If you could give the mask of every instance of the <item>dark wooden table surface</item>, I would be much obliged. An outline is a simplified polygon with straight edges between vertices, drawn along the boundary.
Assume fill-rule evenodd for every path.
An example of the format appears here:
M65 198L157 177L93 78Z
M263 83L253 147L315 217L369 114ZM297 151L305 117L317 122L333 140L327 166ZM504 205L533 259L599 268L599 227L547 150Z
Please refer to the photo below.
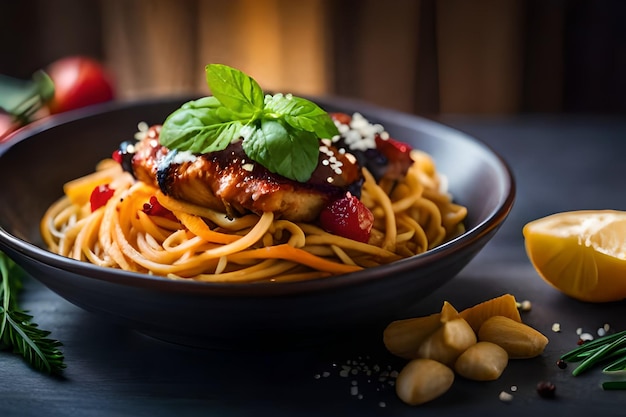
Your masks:
M382 348L379 335L374 335L371 341L299 351L269 352L238 352L204 351L168 344L113 325L70 304L34 280L28 280L20 302L53 337L63 342L67 365L63 378L48 377L32 370L17 356L0 351L0 416L251 416L408 416L511 415L609 416L626 414L626 391L603 391L599 384L606 378L598 370L573 378L570 368L561 370L555 365L559 355L576 346L578 328L591 333L607 323L615 330L626 330L626 303L586 304L565 297L544 283L532 268L524 251L521 230L526 222L558 211L609 208L626 210L626 120L612 117L562 116L475 117L450 115L440 120L484 140L508 161L517 179L517 198L510 216L493 240L455 279L415 306L411 314L422 315L437 311L445 299L460 309L504 293L512 293L520 300L531 300L532 310L523 314L524 321L545 333L551 341L543 355L531 360L511 361L503 376L495 382L479 383L457 379L449 393L421 407L409 407L397 399L385 371L398 370L402 362L390 357ZM556 399L542 399L534 389L539 381L552 381L557 387ZM512 402L502 402L498 397L503 390L513 394ZM553 323L560 323L561 332L552 332Z

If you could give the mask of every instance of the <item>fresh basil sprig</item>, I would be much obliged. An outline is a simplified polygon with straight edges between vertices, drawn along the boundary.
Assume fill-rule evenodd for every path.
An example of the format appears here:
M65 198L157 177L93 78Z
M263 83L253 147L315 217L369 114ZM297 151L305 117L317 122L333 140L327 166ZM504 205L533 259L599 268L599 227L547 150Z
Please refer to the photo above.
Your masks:
M211 64L206 66L206 77L212 96L188 102L167 117L160 132L160 143L169 149L197 153L207 153L225 149L230 143L241 139L243 149L247 156L272 172L297 181L305 182L310 178L318 163L319 147L319 138L331 138L339 133L329 114L309 100L287 94L266 95L254 79L238 70L222 64Z

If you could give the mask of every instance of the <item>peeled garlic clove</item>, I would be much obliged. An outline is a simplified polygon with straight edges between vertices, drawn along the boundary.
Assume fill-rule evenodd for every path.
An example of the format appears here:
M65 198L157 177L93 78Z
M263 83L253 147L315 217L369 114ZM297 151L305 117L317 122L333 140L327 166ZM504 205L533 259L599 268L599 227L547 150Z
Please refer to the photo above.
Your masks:
M445 300L440 313L440 317L441 323L444 323L452 320L457 319L460 317L458 310L447 301L446 302Z
M385 346L389 352L397 356L408 359L416 358L419 347L427 338L441 326L440 314L436 313L428 316L399 320L390 323L385 329L383 333L383 341Z
M453 383L455 378L453 370L447 366L434 360L428 359L414 359L407 364L400 372L396 380L396 392L399 398L408 405L417 405L425 403L434 399L442 395L449 390Z
M455 371L460 375L468 379L479 381L489 381L498 379L502 374L508 363L508 354L503 348L493 343L484 341L481 341L467 348L457 359L454 366Z
M510 359L519 359L536 357L542 353L549 341L547 337L535 329L525 324L503 316L493 316L484 322L481 326L478 333L478 340L491 342L497 344L507 352Z
M447 365L452 366L459 355L469 347L477 342L476 335L470 325L463 318L458 318L446 322L424 341L420 346L417 352L419 357L432 359Z

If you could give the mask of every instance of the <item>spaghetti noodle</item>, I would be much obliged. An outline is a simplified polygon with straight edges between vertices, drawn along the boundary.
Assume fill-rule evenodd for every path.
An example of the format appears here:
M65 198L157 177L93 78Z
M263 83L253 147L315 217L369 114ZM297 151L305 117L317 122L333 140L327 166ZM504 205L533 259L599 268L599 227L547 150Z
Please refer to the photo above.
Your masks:
M178 279L219 282L295 281L349 273L422 253L463 232L466 208L453 202L431 156L421 151L411 150L412 163L402 180L377 179L364 168L361 201L373 213L374 221L369 241L365 243L328 233L315 223L294 222L279 218L272 212L234 217L225 213L173 198L154 186L138 180L111 159L100 161L95 172L65 184L65 195L48 209L41 221L41 233L50 250L58 254L97 265ZM92 211L89 200L91 189L106 183L114 194L104 205ZM144 209L151 199L168 212L171 216L153 215Z

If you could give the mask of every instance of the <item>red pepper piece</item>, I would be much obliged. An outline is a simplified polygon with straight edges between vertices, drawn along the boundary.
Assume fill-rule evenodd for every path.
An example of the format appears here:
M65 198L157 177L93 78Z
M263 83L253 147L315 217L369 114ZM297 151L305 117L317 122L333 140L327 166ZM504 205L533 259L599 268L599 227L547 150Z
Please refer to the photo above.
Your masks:
M110 188L109 184L103 184L94 188L91 194L90 199L90 204L92 212L105 205L113 195L115 190Z
M112 159L121 164L122 162L122 155L120 149L116 150L112 153Z
M320 214L320 222L322 227L327 231L334 234L361 242L368 243L374 220L373 213L357 198L349 193L344 197L334 201L324 208Z
M401 178L405 176L407 171L413 162L410 155L412 150L411 146L407 144L391 138L387 139L383 139L377 135L375 139L377 148L388 160L388 168L385 175L392 178Z
M161 205L158 200L155 196L151 196L149 202L143 205L143 212L151 216L158 216L163 217L169 219L173 221L179 221L176 217L172 212Z

